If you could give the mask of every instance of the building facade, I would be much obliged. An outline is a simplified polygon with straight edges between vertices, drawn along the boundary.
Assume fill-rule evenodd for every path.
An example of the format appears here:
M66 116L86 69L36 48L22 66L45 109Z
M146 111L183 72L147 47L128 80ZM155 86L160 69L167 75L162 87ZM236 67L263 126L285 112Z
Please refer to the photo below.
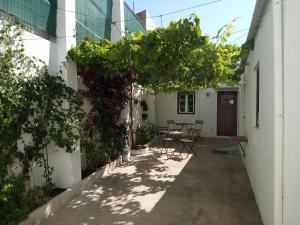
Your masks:
M62 65L66 60L67 52L82 41L85 36L96 40L106 38L112 41L117 41L128 32L137 31L145 32L146 30L142 23L138 18L123 0L100 0L96 1L88 0L45 0L41 1L37 0L28 1L18 0L0 0L0 17L10 20L16 20L22 23L28 28L23 37L26 53L27 55L35 57L44 61L48 67L50 74L56 74L61 68L63 71L62 75L66 84L76 90L83 88L82 83L77 77L77 69L75 64L70 62L65 69ZM72 153L67 153L62 149L50 145L48 149L49 165L54 168L53 175L53 180L57 187L67 188L81 180L81 171L82 163L79 143L76 151ZM41 185L44 181L42 169L33 164L32 185ZM89 106L87 102L84 107L88 112Z
M300 192L300 182L299 169L300 155L298 143L300 120L299 116L300 108L298 103L300 94L300 80L297 61L300 48L298 37L297 21L299 21L300 2L291 0L258 0L256 6L251 27L247 40L254 43L253 48L245 58L246 67L242 82L243 115L240 122L243 126L240 135L245 135L250 143L244 145L246 152L245 163L254 193L264 225L294 225L299 224Z
M202 130L202 136L207 137L221 137L236 136L240 131L242 125L239 124L242 114L240 92L239 87L225 87L214 90L215 89L200 89L190 93L174 92L167 94L158 94L156 97L156 120L158 125L162 127L167 125L167 120L173 120L177 123L186 122L191 123L195 123L196 120L203 120L204 122Z

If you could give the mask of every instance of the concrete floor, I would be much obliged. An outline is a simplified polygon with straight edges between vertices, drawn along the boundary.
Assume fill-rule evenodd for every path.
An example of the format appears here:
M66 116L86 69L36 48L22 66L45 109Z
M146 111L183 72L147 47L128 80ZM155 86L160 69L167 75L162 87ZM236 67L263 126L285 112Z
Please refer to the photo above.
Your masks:
M229 140L207 139L195 147L198 157L184 154L184 159L175 156L169 159L163 154L159 154L160 150L157 143L149 154L134 157L133 162L127 163L115 170L111 175L100 180L90 190L86 190L77 198L43 223L45 225L262 225L245 169L237 151L226 155L214 153L213 149L232 146Z

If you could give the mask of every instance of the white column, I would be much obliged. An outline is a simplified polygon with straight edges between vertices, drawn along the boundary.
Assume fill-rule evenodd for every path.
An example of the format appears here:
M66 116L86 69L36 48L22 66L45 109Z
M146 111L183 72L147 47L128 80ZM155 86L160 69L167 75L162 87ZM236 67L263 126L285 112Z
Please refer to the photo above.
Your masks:
M76 90L78 89L77 76L77 71L75 63L73 62L68 63L67 68L62 67L62 62L66 62L66 58L68 50L76 45L76 38L74 37L76 25L76 15L74 12L76 11L75 4L76 0L58 0L57 19L57 27L56 31L57 39L56 43L53 47L52 54L50 58L52 64L56 64L57 71L61 67L63 72L62 75L67 85L71 87ZM56 146L52 146L49 155L49 163L54 169L53 180L58 187L67 188L71 186L81 180L81 157L79 143L76 147L76 151L72 153L67 153L64 149L60 149Z
M74 13L76 10L75 4L76 0L57 0L58 7L57 12L57 26L56 33L57 37L56 46L56 59L57 67L62 66L62 62L65 62L67 53L72 47L76 46L76 37L74 37L75 33L76 25L76 14ZM68 85L75 89L78 89L77 83L77 79L76 68L75 64L70 63L67 70L63 70L63 77Z
M112 9L112 15L111 34L111 41L114 42L115 42L121 39L125 34L125 24L124 19L125 21L124 12L124 0L112 0L113 4Z

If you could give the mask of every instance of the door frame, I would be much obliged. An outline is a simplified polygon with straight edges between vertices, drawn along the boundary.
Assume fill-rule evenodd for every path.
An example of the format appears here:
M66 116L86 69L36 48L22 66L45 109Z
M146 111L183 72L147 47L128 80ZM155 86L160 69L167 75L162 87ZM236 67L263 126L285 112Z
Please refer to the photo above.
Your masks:
M222 93L226 93L235 95L234 96L235 104L236 110L235 108L236 113L235 117L235 130L234 132L235 136L237 135L238 131L238 90L219 90L221 91L217 91L217 136L225 137L223 136L225 135L220 134L220 128L221 130L220 123L220 117L221 97L220 97Z

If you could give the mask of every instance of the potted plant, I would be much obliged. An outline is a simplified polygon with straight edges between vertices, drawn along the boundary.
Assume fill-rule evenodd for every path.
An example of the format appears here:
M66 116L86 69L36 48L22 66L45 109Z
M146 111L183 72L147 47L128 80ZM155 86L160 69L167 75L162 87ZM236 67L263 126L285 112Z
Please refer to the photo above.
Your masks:
M134 147L132 153L135 154L142 154L147 152L148 150L148 144L155 138L156 126L156 125L152 123L149 123L141 125L135 130L137 142L136 140L136 144L137 143Z

